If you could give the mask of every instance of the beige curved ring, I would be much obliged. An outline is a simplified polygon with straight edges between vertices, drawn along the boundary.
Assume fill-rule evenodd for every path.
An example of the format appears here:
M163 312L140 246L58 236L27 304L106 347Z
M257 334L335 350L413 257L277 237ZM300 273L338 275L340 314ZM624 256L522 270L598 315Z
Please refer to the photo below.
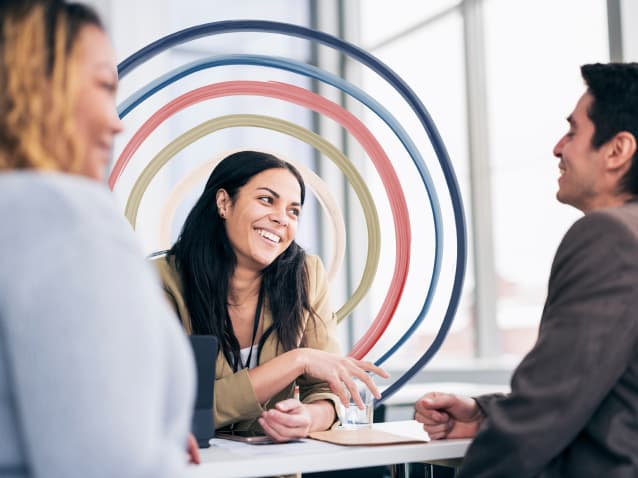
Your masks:
M325 211L330 219L334 233L334 245L331 258L326 268L328 281L332 281L341 268L345 254L345 244L346 238L345 223L342 213L334 197L330 192L325 182L313 171L303 164L288 158L284 158L278 153L271 153L293 164L301 173L309 189L313 191L318 201ZM170 192L160 215L160 226L159 231L160 249L170 249L171 226L178 206L183 200L187 193L206 179L214 168L222 159L231 154L230 151L211 159L191 170L188 175L181 179Z
M129 196L125 210L125 215L131 224L135 228L139 205L148 186L161 167L186 146L206 135L225 128L252 126L280 132L296 138L312 146L331 159L348 178L361 203L368 230L368 254L361 280L353 294L336 313L339 322L348 316L369 290L378 266L380 251L380 228L377 211L370 193L361 177L352 164L338 149L315 133L285 120L259 115L242 114L224 116L204 122L184 133L166 146L149 162L136 181Z

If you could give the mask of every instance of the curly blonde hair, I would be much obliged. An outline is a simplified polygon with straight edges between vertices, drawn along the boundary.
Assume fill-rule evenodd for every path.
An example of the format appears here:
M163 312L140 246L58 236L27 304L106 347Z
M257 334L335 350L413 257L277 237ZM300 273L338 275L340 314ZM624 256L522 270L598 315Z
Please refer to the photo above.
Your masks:
M82 25L93 24L103 29L98 17L90 8L57 0L4 0L0 12L0 170L33 169L68 172L75 172L80 169L82 160L81 144L73 135L73 110L75 103L74 47Z

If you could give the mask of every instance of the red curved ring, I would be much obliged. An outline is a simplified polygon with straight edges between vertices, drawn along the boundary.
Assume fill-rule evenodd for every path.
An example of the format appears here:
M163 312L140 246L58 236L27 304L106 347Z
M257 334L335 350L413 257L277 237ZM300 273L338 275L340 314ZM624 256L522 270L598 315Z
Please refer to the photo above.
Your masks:
M411 234L408 209L399 180L389 159L380 144L360 120L340 106L312 92L290 84L276 82L230 81L201 87L181 95L162 107L147 120L132 137L120 155L109 178L108 185L112 189L134 154L146 138L165 120L182 109L202 101L225 96L242 95L253 95L269 97L288 101L328 116L340 124L358 140L372 161L383 183L391 208L395 229L396 255L397 259L387 295L375 319L368 330L354 346L349 355L358 358L364 357L378 341L389 324L396 310L405 286L409 266Z

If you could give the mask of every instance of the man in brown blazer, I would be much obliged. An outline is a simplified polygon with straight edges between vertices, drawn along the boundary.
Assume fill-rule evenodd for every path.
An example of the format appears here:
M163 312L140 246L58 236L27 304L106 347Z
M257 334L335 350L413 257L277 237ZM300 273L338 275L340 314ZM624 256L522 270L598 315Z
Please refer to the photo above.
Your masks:
M568 118L569 130L554 147L560 172L558 200L576 207L585 214L564 236L554 259L537 342L514 372L509 395L482 395L474 398L433 392L425 395L416 404L416 419L422 423L433 439L474 437L457 478L504 477L638 477L638 158L636 143L638 136L638 63L584 65L581 70L587 89Z

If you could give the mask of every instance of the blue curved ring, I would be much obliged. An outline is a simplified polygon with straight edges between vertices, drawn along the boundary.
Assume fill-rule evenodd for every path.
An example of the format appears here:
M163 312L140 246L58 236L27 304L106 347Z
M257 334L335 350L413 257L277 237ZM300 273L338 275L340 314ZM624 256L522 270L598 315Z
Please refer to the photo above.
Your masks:
M414 163L423 165L423 172L419 171L427 192L433 213L435 237L435 255L430 284L420 313L408 329L384 355L374 363L381 365L412 336L424 319L431 305L439 278L442 257L442 221L439 202L435 187L428 170L418 150L407 133L393 115L373 98L359 88L337 76L313 66L296 61L283 58L258 55L224 55L197 60L177 68L163 75L136 91L118 106L118 112L122 118L155 93L184 77L207 68L231 65L251 65L273 67L300 74L319 80L336 87L349 94L367 106L381 118L392 130L407 150Z
M204 24L184 29L164 37L153 42L132 55L118 65L119 78L123 78L133 69L163 51L174 46L203 37L218 34L236 32L264 32L277 33L312 40L340 51L354 58L367 66L393 86L409 105L418 118L427 133L440 164L450 195L455 220L457 255L454 280L450 300L440 328L433 342L419 359L400 378L383 391L379 404L394 394L428 362L439 349L450 328L459 303L465 273L467 256L467 241L464 214L458 183L449 159L449 156L436 127L425 107L417 96L411 89L396 73L375 57L352 44L325 33L300 26L285 23L256 20L230 20ZM423 176L423 164L415 164L419 172Z
M175 81L201 70L213 67L232 65L251 65L273 67L300 74L319 80L336 87L349 94L367 106L389 126L407 150L416 166L422 165L419 171L429 198L433 214L435 238L435 254L430 283L422 309L412 325L383 356L374 363L381 365L407 341L419 327L430 308L439 279L442 256L442 221L439 202L434 184L420 153L405 130L391 113L373 98L359 88L337 76L301 62L283 58L257 55L224 55L197 60L177 68L163 75L136 91L118 106L119 115L123 118L146 99Z

